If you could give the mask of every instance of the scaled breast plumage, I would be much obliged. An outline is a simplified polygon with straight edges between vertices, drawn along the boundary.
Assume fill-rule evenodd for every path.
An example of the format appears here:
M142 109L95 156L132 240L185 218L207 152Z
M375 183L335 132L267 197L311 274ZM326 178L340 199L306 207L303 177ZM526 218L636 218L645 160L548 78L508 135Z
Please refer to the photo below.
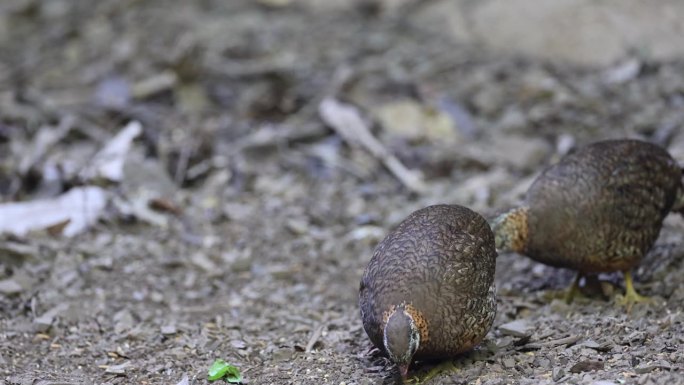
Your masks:
M478 214L464 207L452 205L435 205L416 211L395 228L377 247L363 275L360 291L360 306L365 330L374 344L382 350L383 319L393 307L403 305L416 314L420 323L423 339L415 358L422 358L448 356L470 349L481 340L490 328L495 314L496 304L493 284L496 254L493 234L485 219Z

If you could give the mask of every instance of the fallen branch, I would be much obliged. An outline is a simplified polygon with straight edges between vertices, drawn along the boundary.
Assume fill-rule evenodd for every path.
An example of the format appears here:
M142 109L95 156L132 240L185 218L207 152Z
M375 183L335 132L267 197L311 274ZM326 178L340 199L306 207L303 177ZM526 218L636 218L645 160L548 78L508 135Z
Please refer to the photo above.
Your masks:
M323 121L337 132L349 145L354 146L360 145L377 158L390 170L405 187L414 192L422 192L426 190L426 186L423 182L421 172L408 169L375 138L370 131L368 125L363 119L358 109L350 105L342 103L333 98L326 98L319 104L319 113Z

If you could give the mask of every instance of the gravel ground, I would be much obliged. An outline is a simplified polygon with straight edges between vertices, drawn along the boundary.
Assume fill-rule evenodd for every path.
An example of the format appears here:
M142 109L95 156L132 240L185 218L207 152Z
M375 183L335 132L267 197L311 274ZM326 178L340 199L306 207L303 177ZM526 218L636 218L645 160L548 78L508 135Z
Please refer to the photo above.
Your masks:
M207 368L219 357L240 368L247 384L389 384L398 381L392 365L371 346L362 328L357 306L358 282L375 244L408 213L433 203L458 203L490 216L515 205L540 169L579 145L606 138L635 137L658 142L684 163L684 61L655 62L636 55L609 67L589 68L510 56L454 41L436 25L420 3L359 1L336 6L316 1L99 1L23 1L0 4L0 203L48 198L74 187L96 184L108 192L108 205L97 223L74 237L59 236L61 226L0 238L0 384L205 384ZM607 274L586 283L583 297L568 305L555 298L572 280L572 272L543 266L519 255L503 254L497 259L498 314L491 332L477 350L453 359L458 369L426 381L435 384L684 384L684 218L671 214L655 247L636 271L636 288L655 300L626 312L614 299L624 288L620 274ZM359 142L350 143L319 116L318 105L330 96L354 108L387 153L394 154L408 170L419 171L426 189L415 193ZM93 156L130 120L140 121L144 131L126 155L123 179L108 183L83 176ZM413 373L422 376L433 363L413 365ZM56 142L44 142L46 133L60 133Z

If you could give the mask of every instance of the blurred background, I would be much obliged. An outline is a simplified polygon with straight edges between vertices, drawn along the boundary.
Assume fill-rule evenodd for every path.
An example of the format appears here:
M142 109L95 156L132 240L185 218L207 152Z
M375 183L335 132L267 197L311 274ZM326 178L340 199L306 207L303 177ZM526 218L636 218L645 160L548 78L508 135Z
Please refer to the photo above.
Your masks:
M361 326L357 308L358 282L375 246L388 230L412 211L434 203L459 203L490 217L516 204L538 172L575 148L600 139L630 137L659 143L684 163L684 3L673 0L642 1L422 0L146 0L11 0L0 3L0 362L1 384L204 384L210 362L219 357L241 369L246 384L372 384L392 381L391 365L371 346ZM460 371L437 378L433 383L532 384L682 383L683 219L668 217L661 238L636 275L638 291L662 302L629 315L601 297L569 305L548 299L543 293L569 285L573 273L546 267L512 254L498 258L499 316L483 347L456 360ZM609 296L622 282L619 275L607 275L590 296ZM498 326L523 318L529 328L512 334ZM541 343L578 335L577 345Z

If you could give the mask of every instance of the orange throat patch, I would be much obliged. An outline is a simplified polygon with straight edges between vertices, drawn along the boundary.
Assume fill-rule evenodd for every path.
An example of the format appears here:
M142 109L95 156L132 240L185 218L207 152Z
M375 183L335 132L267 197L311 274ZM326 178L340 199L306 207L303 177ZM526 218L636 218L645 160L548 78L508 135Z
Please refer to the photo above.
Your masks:
M517 209L512 213L514 222L517 228L516 235L511 243L513 250L519 253L524 253L527 244L528 236L528 210L522 207Z
M527 246L528 238L528 208L523 206L514 209L504 214L501 222L496 230L496 236L502 238L507 247L503 248L517 253L524 254Z

